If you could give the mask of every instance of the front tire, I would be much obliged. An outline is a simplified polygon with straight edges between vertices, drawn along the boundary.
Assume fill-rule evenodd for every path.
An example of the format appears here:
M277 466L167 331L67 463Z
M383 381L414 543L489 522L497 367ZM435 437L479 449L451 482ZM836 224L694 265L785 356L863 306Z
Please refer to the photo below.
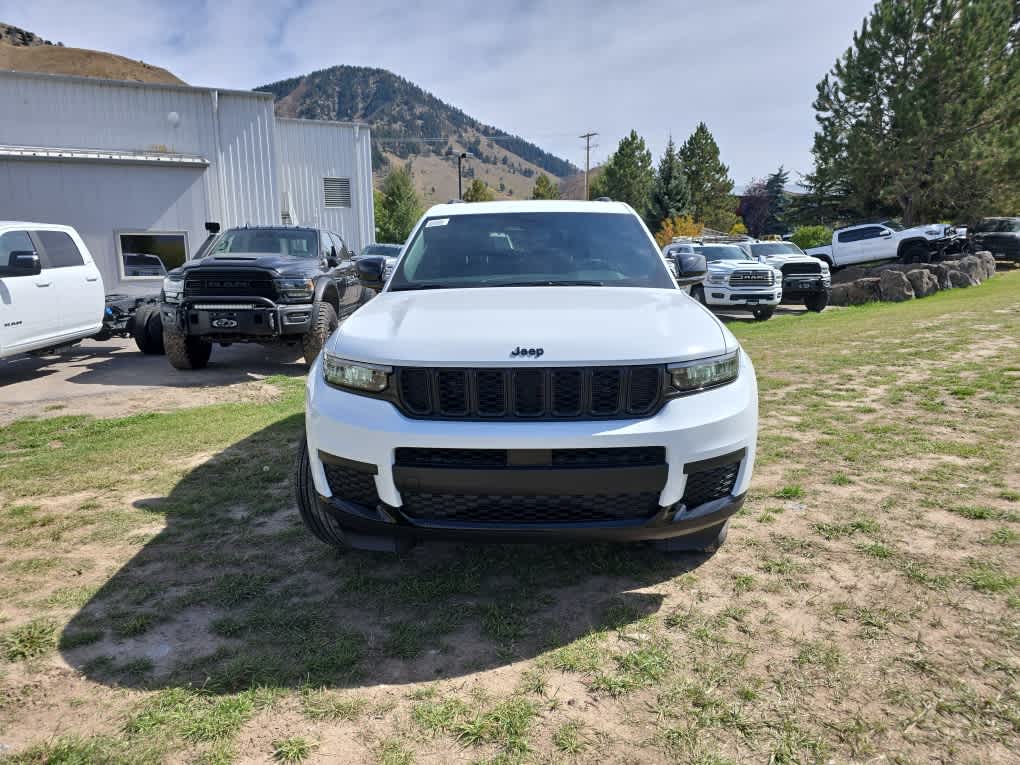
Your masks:
M164 327L163 336L163 342L167 357L173 367L180 370L196 370L206 368L213 348L211 343L195 337L190 337L173 332Z
M339 325L339 321L336 311L331 304L323 301L314 304L312 309L310 327L308 332L302 336L302 348L305 361L308 366L312 365L329 338Z
M161 312L157 306L149 305L143 305L136 310L132 328L132 335L139 350L145 355L163 355L165 352Z
M804 305L809 311L816 312L822 312L828 304L829 300L829 292L823 292L811 295L805 298Z
M691 297L696 300L702 305L707 307L707 302L703 286L699 285L691 286Z
M901 262L905 264L918 263L922 263L926 262L931 258L927 247L919 243L913 243L905 246L901 254Z
M294 486L298 508L303 522L310 532L318 539L324 543L340 550L350 549L346 537L342 529L330 515L320 506L312 478L308 447L306 438L302 437L295 466Z
M729 521L696 533L659 541L655 543L657 549L670 556L695 553L710 555L714 554L724 544L727 537Z
M765 321L771 318L774 314L775 308L770 306L770 307L755 308L752 312L753 316L756 321Z

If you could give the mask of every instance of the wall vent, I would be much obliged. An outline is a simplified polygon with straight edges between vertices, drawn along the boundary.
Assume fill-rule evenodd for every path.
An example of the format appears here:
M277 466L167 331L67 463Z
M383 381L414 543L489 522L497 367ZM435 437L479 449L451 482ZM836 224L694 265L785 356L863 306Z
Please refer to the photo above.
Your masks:
M351 183L350 178L328 178L323 178L324 206L327 208L340 208L344 207L349 208L352 206L351 194Z

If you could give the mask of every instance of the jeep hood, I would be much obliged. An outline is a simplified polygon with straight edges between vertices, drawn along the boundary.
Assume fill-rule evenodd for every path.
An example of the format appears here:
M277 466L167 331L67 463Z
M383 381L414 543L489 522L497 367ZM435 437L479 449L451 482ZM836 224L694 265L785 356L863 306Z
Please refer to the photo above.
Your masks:
M397 366L435 366L600 365L659 363L717 355L738 347L734 338L720 321L681 290L610 287L516 287L384 292L363 306L344 322L328 343L327 351L347 359ZM516 348L544 349L540 358L523 359L510 356Z

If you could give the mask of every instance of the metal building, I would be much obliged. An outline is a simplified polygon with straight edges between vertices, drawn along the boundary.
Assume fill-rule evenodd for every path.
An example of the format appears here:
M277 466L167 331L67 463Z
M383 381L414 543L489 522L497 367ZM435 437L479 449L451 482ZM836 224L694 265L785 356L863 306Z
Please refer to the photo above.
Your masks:
M107 292L150 293L166 271L190 256L205 238L204 222L217 221L224 226L289 223L318 226L338 233L355 252L374 240L370 134L366 125L275 118L271 94L4 71L0 77L0 195L0 219L70 224L79 231L101 268Z

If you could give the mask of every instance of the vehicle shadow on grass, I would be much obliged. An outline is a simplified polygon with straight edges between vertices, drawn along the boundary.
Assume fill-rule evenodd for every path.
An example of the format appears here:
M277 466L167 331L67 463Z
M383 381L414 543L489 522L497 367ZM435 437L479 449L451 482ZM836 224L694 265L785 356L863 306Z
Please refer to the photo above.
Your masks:
M670 559L643 545L484 545L424 544L402 557L365 553L338 554L314 539L302 526L292 496L291 471L304 418L296 414L241 441L189 471L166 496L142 500L135 504L165 519L165 526L78 611L60 637L63 658L91 679L104 684L151 688L195 686L226 694L258 685L281 687L353 687L433 681L502 666L560 648L596 630L624 627L660 610L663 595L639 592L699 566L704 556Z

